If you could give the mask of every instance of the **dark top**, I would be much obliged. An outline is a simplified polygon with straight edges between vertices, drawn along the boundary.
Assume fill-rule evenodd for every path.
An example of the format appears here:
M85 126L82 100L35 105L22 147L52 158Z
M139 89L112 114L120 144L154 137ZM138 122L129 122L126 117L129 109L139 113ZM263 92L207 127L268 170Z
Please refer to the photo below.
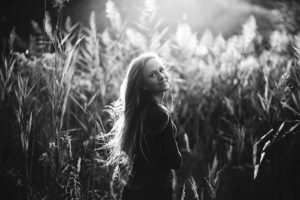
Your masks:
M132 200L137 199L163 199L165 200L172 199L172 176L171 169L177 169L181 166L182 160L175 138L176 127L172 121L170 115L163 111L163 108L156 104L153 103L148 105L145 109L143 129L143 133L144 137L141 138L141 142L139 142L140 138L137 138L135 149L135 156L133 162L133 167L127 183L123 192L123 200L128 199Z

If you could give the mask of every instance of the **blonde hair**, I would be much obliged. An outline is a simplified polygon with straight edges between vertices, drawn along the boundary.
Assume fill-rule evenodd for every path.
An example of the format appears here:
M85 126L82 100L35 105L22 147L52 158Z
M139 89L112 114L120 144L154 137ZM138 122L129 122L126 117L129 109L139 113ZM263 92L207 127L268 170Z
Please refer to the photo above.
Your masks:
M156 53L148 52L150 53L145 53L132 60L130 64L126 75L121 85L119 98L114 105L114 109L117 113L117 117L114 122L112 129L108 134L111 137L107 144L104 145L107 150L108 148L108 154L107 165L114 165L123 163L131 166L133 162L134 152L134 147L135 149L137 138L141 147L141 142L144 136L143 133L143 112L142 107L144 99L143 95L146 92L142 90L142 83L143 79L142 70L143 66L145 66L150 59L156 59L160 61L159 57ZM142 152L144 150L141 148Z

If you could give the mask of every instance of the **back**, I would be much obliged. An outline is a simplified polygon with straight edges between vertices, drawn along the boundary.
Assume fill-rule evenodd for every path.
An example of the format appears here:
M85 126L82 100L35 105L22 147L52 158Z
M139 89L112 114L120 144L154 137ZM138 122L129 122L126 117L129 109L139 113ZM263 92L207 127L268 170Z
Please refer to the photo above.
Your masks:
M175 134L176 128L168 114L161 109L158 105L152 104L145 109L143 132L144 137L141 137L141 141L137 140L135 148L135 154L133 162L133 167L127 183L123 192L123 200L129 200L141 199L145 200L149 199L164 200L172 200L172 176L171 169L177 169L181 166L182 160L175 138Z
M176 128L169 115L165 112L159 106L154 104L150 104L145 110L143 129L144 130L142 134L144 137L139 138L137 138L135 149L135 157L133 163L133 171L170 171L170 169L178 169L181 165L182 159L176 142L175 137Z

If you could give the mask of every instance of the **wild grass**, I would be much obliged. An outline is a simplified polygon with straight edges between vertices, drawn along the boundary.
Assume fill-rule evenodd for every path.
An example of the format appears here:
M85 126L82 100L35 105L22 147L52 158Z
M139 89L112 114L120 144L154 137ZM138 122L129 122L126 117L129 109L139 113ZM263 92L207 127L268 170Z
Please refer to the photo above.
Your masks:
M110 24L102 33L98 32L95 21L95 13L91 13L89 27L82 27L67 20L64 27L52 28L48 14L45 16L44 31L50 48L36 55L26 56L11 49L11 54L2 60L0 75L0 103L1 125L5 131L1 133L6 142L2 147L3 152L14 152L11 158L0 158L6 161L1 164L1 173L14 182L20 195L26 194L26 199L113 199L118 197L110 190L113 171L102 166L105 153L98 150L101 143L100 136L112 127L104 108L117 98L120 84L127 66L131 59L140 53L147 51L155 51L163 57L172 76L172 87L166 99L170 106L179 133L178 142L184 160L183 167L175 173L176 181L174 196L178 199L221 199L227 197L231 199L248 199L236 195L230 186L234 185L242 191L249 191L257 161L255 150L260 137L270 129L276 122L292 118L285 115L282 106L291 111L294 119L298 119L300 111L299 90L289 91L281 76L286 73L292 74L298 86L299 81L295 72L299 63L294 58L299 55L300 42L299 35L291 35L284 31L274 30L268 41L269 47L265 48L254 17L249 18L241 29L240 34L225 38L221 35L215 36L208 30L200 34L194 33L188 24L179 22L176 31L172 31L157 19L155 4L148 0L144 10L141 10L141 18L131 25L122 18L113 1L107 1L107 14ZM282 101L285 93L289 101ZM244 177L241 184L239 177Z

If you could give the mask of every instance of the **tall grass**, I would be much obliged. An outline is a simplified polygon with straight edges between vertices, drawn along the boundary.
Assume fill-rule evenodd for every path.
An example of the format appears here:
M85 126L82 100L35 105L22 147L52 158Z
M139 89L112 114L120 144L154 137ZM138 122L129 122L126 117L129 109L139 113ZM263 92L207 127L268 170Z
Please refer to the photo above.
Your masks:
M130 23L123 19L113 1L108 1L106 10L110 25L101 34L96 30L95 13L91 13L89 28L66 21L64 27L52 28L49 16L46 15L44 24L45 36L51 46L36 56L26 57L23 53L12 52L10 56L3 59L0 75L0 100L1 126L5 128L1 136L8 142L2 147L3 151L16 152L1 165L1 175L15 182L19 197L26 193L26 199L113 199L119 195L113 195L111 178L113 171L101 165L106 153L98 150L102 143L99 136L111 128L110 120L104 108L117 98L120 84L127 66L132 58L145 51L156 51L163 57L172 76L172 87L168 98L179 135L178 140L184 161L182 168L176 172L175 193L176 199L250 199L236 191L251 195L254 171L258 169L257 161L261 151L257 146L260 137L269 131L277 122L287 120L292 112L294 119L299 116L299 90L292 90L288 102L280 101L286 89L280 90L280 77L286 72L292 72L300 64L294 61L295 54L299 56L299 36L276 30L272 33L268 41L270 47L264 48L262 37L257 30L255 18L251 16L241 29L240 34L225 38L221 35L215 36L208 30L200 34L194 33L188 24L180 22L174 32L155 16L156 8L152 1L146 1L145 8L140 11L141 18L134 23ZM294 79L298 84L300 79Z

